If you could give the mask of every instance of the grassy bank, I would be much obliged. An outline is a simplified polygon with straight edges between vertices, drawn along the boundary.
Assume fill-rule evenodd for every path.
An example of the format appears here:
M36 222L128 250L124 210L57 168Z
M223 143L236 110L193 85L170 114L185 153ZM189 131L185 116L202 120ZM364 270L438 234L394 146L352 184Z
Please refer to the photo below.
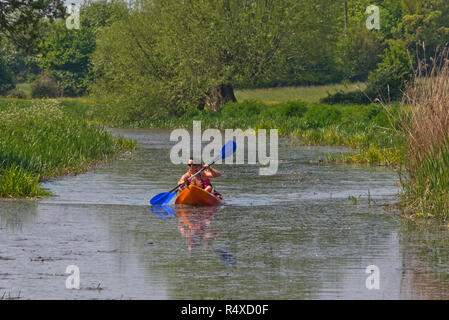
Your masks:
M98 161L109 159L127 148L135 147L133 143L121 138L114 138L101 126L87 123L84 119L70 117L64 113L59 103L50 101L24 101L0 99L0 197L31 197L47 195L46 191L39 187L39 181L64 174L84 172L89 166Z
M328 161L366 163L385 165L397 165L403 160L403 136L393 129L389 119L389 114L397 114L398 106L392 106L386 109L380 105L374 104L368 106L364 105L334 106L298 101L292 101L281 103L265 103L257 101L245 101L226 104L223 108L216 112L205 110L200 111L193 108L181 116L177 117L156 117L144 119L134 116L121 106L88 99L65 99L62 104L64 111L73 117L86 118L95 123L102 123L110 126L127 127L166 128L191 128L194 120L202 121L202 127L224 129L231 128L250 129L278 129L280 134L294 139L300 145L311 145L347 146L355 150L351 152L329 157Z

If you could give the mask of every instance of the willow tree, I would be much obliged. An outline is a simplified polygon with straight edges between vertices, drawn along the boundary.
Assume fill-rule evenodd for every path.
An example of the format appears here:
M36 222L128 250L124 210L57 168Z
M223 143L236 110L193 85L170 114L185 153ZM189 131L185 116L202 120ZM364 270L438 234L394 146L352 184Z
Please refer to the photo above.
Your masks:
M269 75L285 57L284 49L301 34L300 26L307 13L302 10L304 3L313 1L307 0L143 0L133 4L131 12L128 19L112 26L100 37L94 59L94 63L98 78L96 89L126 99L152 97L159 102L163 101L174 113L188 106L208 107L213 110L218 110L226 101L235 100L234 87L243 83L254 83Z

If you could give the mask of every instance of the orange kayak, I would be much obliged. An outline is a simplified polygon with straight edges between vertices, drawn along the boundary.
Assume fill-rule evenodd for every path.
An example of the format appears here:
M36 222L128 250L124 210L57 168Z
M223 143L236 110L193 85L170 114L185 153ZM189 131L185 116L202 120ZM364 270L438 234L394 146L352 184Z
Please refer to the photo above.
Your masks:
M206 206L217 206L223 204L223 200L220 199L208 192L203 189L193 185L190 185L179 194L175 201L175 204L195 205Z

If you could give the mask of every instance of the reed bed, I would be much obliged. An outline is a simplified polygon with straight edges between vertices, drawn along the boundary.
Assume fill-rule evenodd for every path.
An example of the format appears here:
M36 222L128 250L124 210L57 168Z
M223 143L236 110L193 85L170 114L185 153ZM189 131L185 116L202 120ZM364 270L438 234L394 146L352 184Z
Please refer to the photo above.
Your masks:
M406 148L405 167L409 176L402 180L403 194L407 212L417 216L434 217L447 221L449 217L449 52L447 48L433 59L430 66L420 61L414 81L407 86L403 102L404 106L401 119L402 129L406 138Z
M71 118L61 110L60 103L53 101L18 101L0 100L0 197L35 197L49 194L44 190L38 187L39 181L64 174L75 174L83 172L91 165L96 162L111 158L126 148L132 148L136 146L122 138L114 138L101 126L88 123L84 120Z

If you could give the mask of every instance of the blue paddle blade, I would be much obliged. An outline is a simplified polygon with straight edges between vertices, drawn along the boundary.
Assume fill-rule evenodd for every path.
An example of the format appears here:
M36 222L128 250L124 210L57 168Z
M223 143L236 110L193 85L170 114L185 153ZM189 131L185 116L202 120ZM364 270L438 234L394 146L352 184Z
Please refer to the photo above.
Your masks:
M162 205L167 203L173 198L176 193L176 192L171 193L169 192L164 192L166 193L161 193L153 197L150 201L151 205Z
M234 153L236 149L236 145L235 141L231 140L224 145L221 151L221 157L222 159L226 158Z

